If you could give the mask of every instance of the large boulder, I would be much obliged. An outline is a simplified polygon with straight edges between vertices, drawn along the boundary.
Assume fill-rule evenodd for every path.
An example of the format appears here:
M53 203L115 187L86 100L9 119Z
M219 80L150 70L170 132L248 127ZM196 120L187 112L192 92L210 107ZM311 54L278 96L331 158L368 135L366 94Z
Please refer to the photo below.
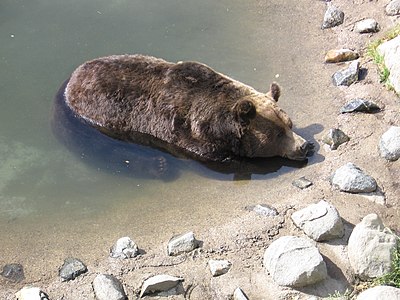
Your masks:
M356 300L400 300L400 289L390 286L375 286L377 287L370 288L364 291L357 296Z
M400 127L396 126L392 126L383 134L380 140L379 145L380 155L386 159L392 161L394 161L400 158Z
M348 163L341 167L334 172L331 182L333 186L338 188L342 191L352 193L367 193L375 191L377 188L377 184L374 178L366 174L358 167L352 163Z
M393 0L389 2L385 9L386 14L390 16L400 15L400 0Z
M264 266L277 284L284 286L301 287L313 284L323 280L327 277L327 270L326 265L319 251L315 245L310 239L292 236L283 236L275 241L266 249L263 262Z
M400 94L400 62L399 58L400 54L400 36L399 36L382 44L377 48L378 53L383 56L385 65L388 69L390 73L389 78L390 83L398 94ZM400 3L398 2L399 8L400 10Z
M395 250L399 239L384 226L378 215L374 214L369 214L363 218L363 219L360 223L356 225L350 236L348 243L348 255L350 263L355 273L362 279L369 279L381 276L391 271L392 254Z
M324 241L343 237L344 233L344 229L342 220L336 208L331 205L322 199L321 201L315 204L312 204L301 210L294 212L291 217L295 225L304 231L304 233L314 240L317 241Z

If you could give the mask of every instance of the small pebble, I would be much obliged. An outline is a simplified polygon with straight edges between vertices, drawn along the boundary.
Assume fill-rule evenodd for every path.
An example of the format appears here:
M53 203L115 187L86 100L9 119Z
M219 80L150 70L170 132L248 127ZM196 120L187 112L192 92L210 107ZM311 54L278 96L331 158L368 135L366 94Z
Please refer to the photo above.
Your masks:
M28 286L24 287L15 294L17 300L48 300L50 299L48 295L39 288L37 287L33 287Z
M144 295L157 293L160 292L165 292L174 288L184 280L183 278L171 276L169 275L156 275L144 281L142 287L140 295L140 297L143 297Z
M322 142L328 145L329 145L331 150L336 150L339 146L340 145L349 141L350 139L344 132L339 129L330 129L328 133L322 138Z
M124 259L129 258L133 258L139 254L139 250L138 247L134 241L133 241L128 237L123 237L119 239L118 239L116 243L114 244L110 250L110 257L117 258L122 258Z
M199 241L196 240L193 232L188 232L188 233L176 236L172 238L171 239L168 243L168 255L172 256L181 254L182 253L189 252L195 249L199 246Z
M248 298L245 294L240 288L236 288L233 295L233 300L248 300Z
M354 31L358 33L373 33L379 31L379 29L377 21L373 19L366 19L356 23L354 27Z
M216 277L227 273L230 269L232 265L228 260L213 260L213 259L209 261L209 265L212 276Z
M359 98L358 99L354 99L341 108L340 112L343 113L359 112L370 113L380 112L380 107L375 103L371 101Z
M11 281L15 282L19 282L25 279L23 267L21 264L12 263L14 264L8 264L3 267L3 271L0 274L1 275Z
M278 211L273 207L269 205L265 204L257 204L257 205L250 207L249 211L250 210L253 211L260 215L267 216L274 216L278 215Z
M325 62L328 63L335 63L348 61L352 60L357 59L359 58L359 54L356 52L352 50L348 49L332 49L327 52L325 56Z
M323 19L322 29L325 29L337 26L343 23L344 19L344 15L343 11L342 11L333 5L329 2L327 4L327 9L324 15L324 21Z
M354 60L356 61L352 61L349 65L348 68L335 72L332 76L332 80L334 85L337 86L349 86L358 80L359 75L360 63L358 60Z
M128 298L125 293L124 288L120 281L112 275L104 274L98 274L95 278L92 284L95 295L97 300L127 300Z
M314 184L311 181L304 177L300 177L302 178L297 179L292 182L292 185L301 189L304 189L309 187Z
M85 264L80 260L75 258L66 258L63 265L60 269L59 272L59 277L60 275L62 281L67 281L75 279L75 278L84 273L87 272L87 268Z

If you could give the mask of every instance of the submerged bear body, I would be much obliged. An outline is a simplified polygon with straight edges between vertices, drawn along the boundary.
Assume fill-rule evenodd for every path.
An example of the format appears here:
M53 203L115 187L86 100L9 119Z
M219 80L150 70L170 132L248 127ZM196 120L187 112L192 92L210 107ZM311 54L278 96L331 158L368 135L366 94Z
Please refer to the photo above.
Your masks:
M290 117L276 105L281 92L278 85L272 84L268 94L261 93L246 85L221 74L202 64L194 62L171 63L154 57L139 55L119 55L100 58L84 63L73 72L66 87L64 96L66 103L73 112L107 135L121 140L143 143L143 135L160 142L148 143L178 156L182 154L202 161L220 161L237 157L266 157L279 156L297 160L305 160L310 144L293 132Z

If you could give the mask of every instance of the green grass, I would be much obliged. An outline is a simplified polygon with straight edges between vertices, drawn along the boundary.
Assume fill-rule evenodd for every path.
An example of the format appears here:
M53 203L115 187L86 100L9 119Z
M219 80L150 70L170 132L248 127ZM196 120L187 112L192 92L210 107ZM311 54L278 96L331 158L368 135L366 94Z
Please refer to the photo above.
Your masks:
M323 298L327 300L344 299L351 299L351 292L348 290L347 290L343 293L341 293L337 291L333 294L329 295L327 298Z
M376 64L377 65L380 78L380 81L385 84L388 89L393 90L393 88L388 80L390 73L389 69L385 65L383 56L378 53L377 49L381 44L394 38L400 35L400 23L399 23L385 34L384 38L371 42L367 47L367 56L371 57Z
M386 285L393 286L399 288L400 288L400 245L398 245L394 252L392 254L391 271L388 273L374 280L373 285Z

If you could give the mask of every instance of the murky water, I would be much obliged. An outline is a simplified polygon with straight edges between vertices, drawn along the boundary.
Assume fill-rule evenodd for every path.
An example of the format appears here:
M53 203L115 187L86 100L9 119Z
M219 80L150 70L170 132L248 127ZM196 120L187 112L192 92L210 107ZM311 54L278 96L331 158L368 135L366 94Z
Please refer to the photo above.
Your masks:
M319 113L309 95L314 93L315 81L303 67L308 63L307 56L298 51L305 48L302 44L310 30L301 26L309 22L307 16L302 15L302 2L275 0L268 1L210 0L113 0L62 1L58 0L3 0L0 4L0 238L3 245L0 249L0 264L17 261L27 264L36 264L25 257L51 257L57 263L68 255L84 256L86 245L93 243L106 248L119 236L130 235L150 244L180 231L191 230L220 222L226 217L239 213L246 203L263 201L267 195L258 193L264 188L280 185L294 166L279 164L271 169L272 173L252 176L253 181L232 181L233 174L224 175L222 180L216 180L214 172L204 169L202 173L185 170L174 180L166 181L124 176L87 163L57 140L50 127L54 97L62 83L78 65L86 60L110 54L139 53L161 57L169 61L194 60L203 62L217 70L266 92L270 82L277 80L283 87L282 106L292 117L302 134L309 138L321 131ZM316 163L322 158L317 156L311 160Z

